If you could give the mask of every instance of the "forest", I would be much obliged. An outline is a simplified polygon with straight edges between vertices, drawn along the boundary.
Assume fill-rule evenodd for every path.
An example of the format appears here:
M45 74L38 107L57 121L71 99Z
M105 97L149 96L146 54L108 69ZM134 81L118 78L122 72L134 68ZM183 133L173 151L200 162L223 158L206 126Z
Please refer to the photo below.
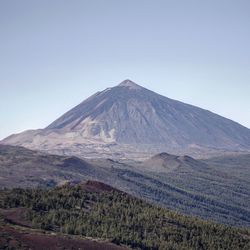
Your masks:
M248 229L239 229L206 221L193 217L185 216L173 211L158 207L120 191L112 188L95 188L96 182L90 182L86 184L71 185L69 184L51 189L23 189L19 188L10 190L5 189L0 192L0 208L5 209L23 207L27 208L25 215L26 220L32 222L32 227L55 232L73 235L80 235L89 237L106 239L118 245L122 244L134 249L246 249L250 249L250 233Z

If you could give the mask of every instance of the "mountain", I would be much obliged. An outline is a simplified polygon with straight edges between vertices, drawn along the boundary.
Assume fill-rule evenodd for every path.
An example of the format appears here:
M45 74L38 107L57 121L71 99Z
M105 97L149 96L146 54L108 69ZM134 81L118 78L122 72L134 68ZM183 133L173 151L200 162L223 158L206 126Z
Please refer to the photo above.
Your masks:
M62 154L90 157L131 158L148 158L149 155L153 155L165 151L175 154L186 154L194 156L204 156L223 153L230 151L248 151L250 148L250 130L237 123L206 110L162 96L140 86L129 80L125 80L117 86L97 93L87 99L52 123L44 129L28 131L4 139L1 143L15 145Z
M76 185L69 184L51 189L17 189L0 191L0 249L7 249L113 249L188 249L202 249L206 250L215 249L250 249L250 231L217 224L188 216L184 216L177 212L161 208L113 188L106 184L94 181Z

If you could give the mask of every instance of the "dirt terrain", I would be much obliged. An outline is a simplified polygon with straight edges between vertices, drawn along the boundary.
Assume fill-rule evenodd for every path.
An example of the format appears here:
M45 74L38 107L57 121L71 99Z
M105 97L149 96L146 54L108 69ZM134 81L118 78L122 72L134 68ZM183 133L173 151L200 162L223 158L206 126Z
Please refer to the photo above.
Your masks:
M27 212L27 208L24 208L20 207L18 208L4 209L0 209L0 213L4 218L4 219L6 222L20 226L29 227L31 228L32 227L32 223L27 221L24 217L25 217L25 213Z
M96 181L94 181L88 180L88 181L82 184L81 185L82 188L84 188L84 190L91 192L106 192L119 191L119 190L112 187L106 184Z
M106 242L99 242L91 240L85 239L79 239L67 236L51 235L40 233L32 233L28 231L19 230L8 226L3 226L5 227L0 227L0 249L8 249L7 247L13 247L10 249L24 249L45 250L74 249L81 250L79 249L98 250L118 250L127 249L122 247L114 245L114 244Z

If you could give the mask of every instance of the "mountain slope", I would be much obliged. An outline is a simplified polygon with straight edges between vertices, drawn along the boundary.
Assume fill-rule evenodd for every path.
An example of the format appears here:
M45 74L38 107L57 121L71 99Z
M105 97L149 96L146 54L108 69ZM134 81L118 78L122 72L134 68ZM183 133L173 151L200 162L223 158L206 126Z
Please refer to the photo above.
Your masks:
M0 206L3 208L0 213L7 214L11 208L12 214L22 207L27 210L23 219L26 225L30 223L34 228L47 230L47 234L52 231L56 234L60 232L66 234L105 239L117 244L124 244L133 249L207 249L249 249L250 245L250 232L247 230L228 227L200 220L196 218L188 217L172 211L154 206L146 202L101 183L91 181L82 185L67 185L48 190L34 189L28 189L6 190L0 192ZM18 218L20 223L20 219L17 215L11 218L4 217L13 227Z
M21 147L4 145L0 145L0 184L1 188L8 187L6 188L17 187L35 187L39 186L43 187L50 186L54 186L69 181L77 182L93 178L97 179L99 178L104 181L108 181L112 178L112 174L87 162L85 160L70 156L65 156L51 155L31 150Z
M250 155L232 156L203 160L196 160L187 156L179 156L162 153L141 162L129 160L93 159L84 160L73 157L51 155L29 150L21 147L13 146L0 145L0 188L25 187L44 187L60 185L70 182L77 183L90 179L98 180L107 184L111 183L114 187L130 194L144 199L170 209L186 214L191 215L225 224L244 227L250 227L250 184L249 180L250 172Z
M165 151L178 154L184 153L193 154L203 154L210 151L242 151L250 149L250 130L237 123L206 110L161 96L136 84L129 80L126 80L117 86L97 93L66 113L43 130L27 131L18 135L14 135L7 138L1 142L6 144L21 145L26 147L49 151L55 153L82 155L84 152L85 156L95 156L99 153L103 156L109 156L116 157L113 153L117 153L117 157L126 157L137 158L132 154L138 151L138 156L140 152L153 154Z

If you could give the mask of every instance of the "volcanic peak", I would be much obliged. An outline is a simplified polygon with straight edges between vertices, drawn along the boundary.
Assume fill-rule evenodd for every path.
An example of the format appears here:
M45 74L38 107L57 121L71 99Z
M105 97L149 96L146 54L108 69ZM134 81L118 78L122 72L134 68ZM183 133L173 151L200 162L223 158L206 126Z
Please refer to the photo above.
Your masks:
M142 89L144 88L134 82L128 79L127 79L123 81L117 86L120 87L126 87L130 89L134 89L137 90Z

